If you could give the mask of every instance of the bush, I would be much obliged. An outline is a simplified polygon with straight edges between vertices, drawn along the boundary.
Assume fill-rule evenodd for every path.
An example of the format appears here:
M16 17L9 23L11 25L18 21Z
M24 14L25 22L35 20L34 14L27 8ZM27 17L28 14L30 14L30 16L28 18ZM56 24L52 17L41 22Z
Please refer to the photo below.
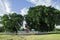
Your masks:
M60 31L60 29L56 28L56 31Z

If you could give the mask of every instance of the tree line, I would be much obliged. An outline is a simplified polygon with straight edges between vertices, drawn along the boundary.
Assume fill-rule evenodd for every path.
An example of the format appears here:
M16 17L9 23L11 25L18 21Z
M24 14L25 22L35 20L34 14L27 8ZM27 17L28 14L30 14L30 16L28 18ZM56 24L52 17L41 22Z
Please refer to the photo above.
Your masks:
M17 34L18 30L20 30L21 27L23 23L24 18L24 16L27 24L25 25L28 25L30 28L31 29L29 30L34 29L37 31L42 31L40 32L48 31L46 32L51 31L53 31L55 29L55 25L59 24L59 19L60 21L59 16L60 18L59 14L60 16L60 11L50 6L49 7L43 6L37 6L33 7L30 7L27 15L23 16L19 14L15 13L10 14L12 13L8 14L6 14L2 16L0 16L0 21L1 19L0 23L3 24L4 31L16 32Z

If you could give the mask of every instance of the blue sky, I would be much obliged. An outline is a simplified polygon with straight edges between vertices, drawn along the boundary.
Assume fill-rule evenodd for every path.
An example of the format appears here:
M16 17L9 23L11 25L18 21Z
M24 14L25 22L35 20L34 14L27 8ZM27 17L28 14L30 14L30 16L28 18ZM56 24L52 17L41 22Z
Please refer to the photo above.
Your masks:
M35 5L25 0L11 0L9 1L11 5L12 10L11 8L11 12L12 11L19 13L21 9L26 8L28 8Z
M36 6L40 5L51 6L59 10L60 10L60 0L0 0L0 15L7 14L11 12L15 12L23 15L23 16L27 14L27 12L29 9L29 7Z
M35 6L33 3L29 2L26 0L0 0L0 10L1 8L0 12L0 16L4 14L7 14L11 12L14 12L24 15L24 12L27 11L29 7L34 6Z

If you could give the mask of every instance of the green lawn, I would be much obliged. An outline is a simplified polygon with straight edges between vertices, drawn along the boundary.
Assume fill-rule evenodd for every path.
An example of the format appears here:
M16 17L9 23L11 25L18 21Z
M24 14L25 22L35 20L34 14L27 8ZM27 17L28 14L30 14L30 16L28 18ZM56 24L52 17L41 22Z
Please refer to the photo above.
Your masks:
M45 35L23 35L25 36L19 35L0 35L0 40L60 40L60 34L49 34Z

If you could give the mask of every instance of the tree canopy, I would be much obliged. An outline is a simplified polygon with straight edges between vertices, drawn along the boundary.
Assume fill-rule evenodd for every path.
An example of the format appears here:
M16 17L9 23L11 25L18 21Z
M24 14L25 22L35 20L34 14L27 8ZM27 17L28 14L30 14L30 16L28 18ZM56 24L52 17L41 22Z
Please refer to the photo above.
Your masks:
M11 14L6 15L8 14L6 14L1 17L1 21L4 27L5 31L16 32L16 34L22 25L22 23L23 19L24 19L22 15L14 13Z
M37 31L50 31L54 30L55 26L54 26L57 22L58 19L57 18L58 14L60 14L60 11L50 6L51 7L41 6L37 6L35 7L30 7L27 15L26 16L26 21L28 26L30 26L30 29L35 29Z

